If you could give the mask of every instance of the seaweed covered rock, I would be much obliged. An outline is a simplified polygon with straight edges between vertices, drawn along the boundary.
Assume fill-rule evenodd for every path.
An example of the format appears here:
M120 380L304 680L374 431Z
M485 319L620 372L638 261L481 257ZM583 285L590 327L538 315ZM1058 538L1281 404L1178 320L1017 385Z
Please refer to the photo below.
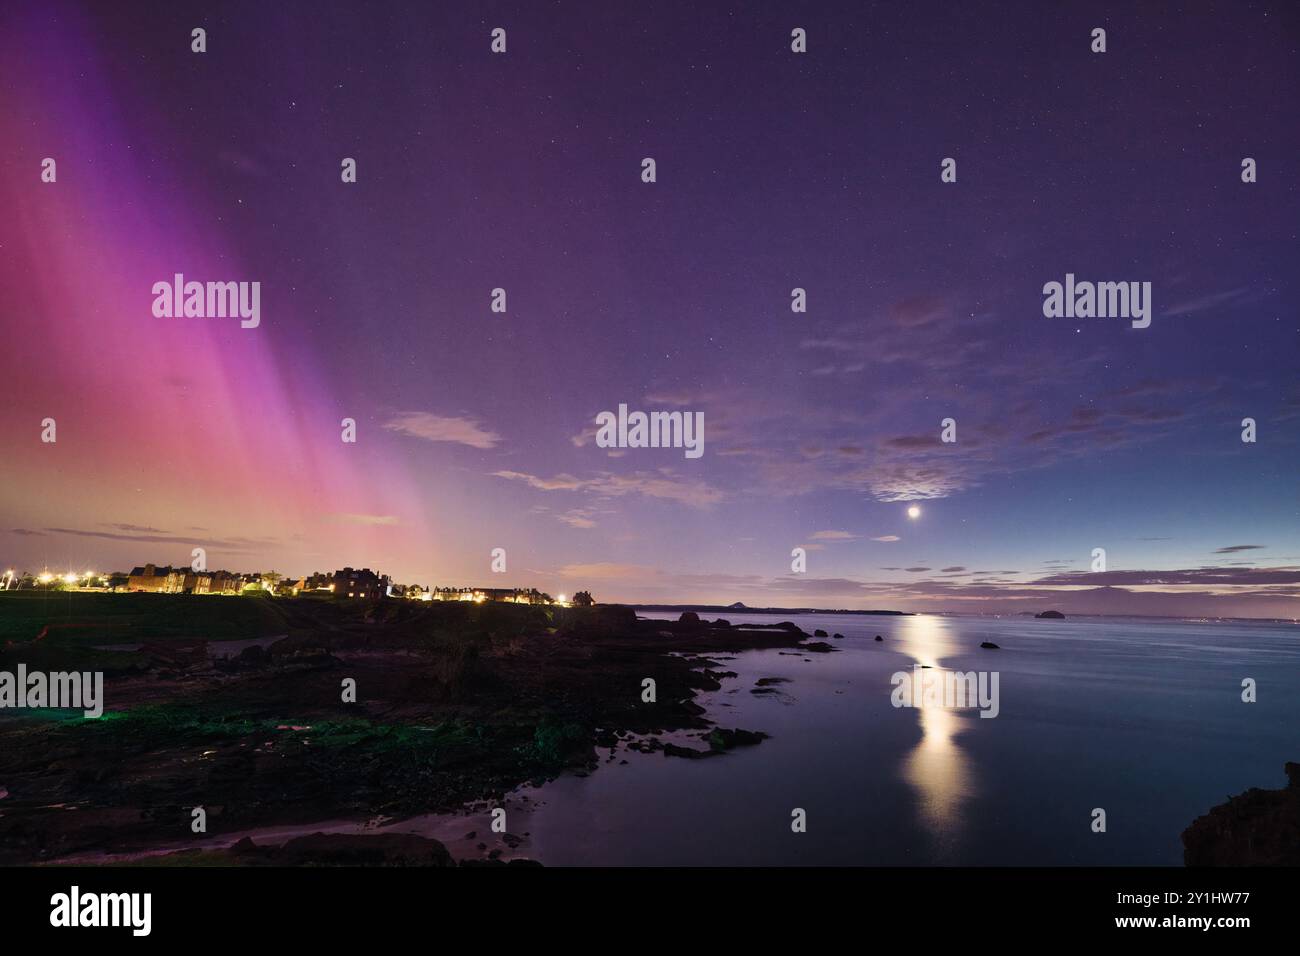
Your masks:
M708 742L713 750L729 750L739 746L751 746L756 745L770 736L764 733L737 729L714 728L708 736Z

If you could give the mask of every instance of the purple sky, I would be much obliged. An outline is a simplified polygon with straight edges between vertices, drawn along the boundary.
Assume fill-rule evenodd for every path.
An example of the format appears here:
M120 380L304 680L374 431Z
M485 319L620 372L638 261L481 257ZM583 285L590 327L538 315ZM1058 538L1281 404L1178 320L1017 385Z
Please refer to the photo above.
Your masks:
M1201 3L1164 18L1126 4L1004 4L996 14L959 4L786 4L768 11L692 3L385 4L141 3L129 17L110 4L11 3L0 14L0 292L1 563L39 571L188 562L192 547L207 547L210 565L295 573L367 564L409 582L590 589L599 600L993 611L1026 610L1294 617L1300 594L1300 322L1297 311L1300 20L1292 3ZM189 279L261 282L261 326L220 318L154 318L151 286L182 271ZM706 450L597 448L594 416L618 408L704 412ZM1077 278L1152 283L1153 320L1044 318L1043 284ZM488 50L495 26L509 31L506 55ZM957 420L957 443L939 443L940 420ZM808 30L808 53L790 52L792 28ZM940 183L942 158L958 160L958 182ZM489 573L495 547L507 549L508 574ZM40 182L42 158L57 158L57 183ZM1107 29L1107 53L1090 52L1090 30ZM1258 183L1241 182L1242 157L1258 161ZM790 311L791 288L807 289L807 313ZM340 182L342 158L357 159L358 182ZM207 29L207 53L190 52L193 27ZM357 443L339 440L343 417L358 421ZM507 289L507 314L489 310L494 287ZM791 573L792 548L806 548L807 573ZM57 443L40 442L43 418L57 419ZM1106 548L1108 572L1090 572L1093 548ZM1241 442L1242 418L1257 420L1258 442ZM657 160L657 183L641 182L642 158Z

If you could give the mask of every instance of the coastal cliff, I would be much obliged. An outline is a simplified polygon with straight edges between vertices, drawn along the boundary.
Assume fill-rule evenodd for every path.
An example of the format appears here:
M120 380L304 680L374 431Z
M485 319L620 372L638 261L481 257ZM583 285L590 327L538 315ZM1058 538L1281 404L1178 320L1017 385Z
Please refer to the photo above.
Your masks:
M1198 818L1182 833L1185 866L1300 866L1300 763L1289 762L1284 765L1289 785L1279 790L1251 789L1210 810L1208 814Z

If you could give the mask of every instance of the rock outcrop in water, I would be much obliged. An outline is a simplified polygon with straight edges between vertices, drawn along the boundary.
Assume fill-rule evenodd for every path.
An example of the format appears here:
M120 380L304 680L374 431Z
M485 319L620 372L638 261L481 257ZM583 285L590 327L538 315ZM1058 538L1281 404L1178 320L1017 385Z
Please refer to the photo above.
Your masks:
M1036 614L1034 618L1043 619L1064 619L1065 615L1059 611L1053 610L1049 610Z
M1284 769L1288 778L1288 787L1278 790L1250 789L1196 819L1181 835L1184 846L1184 864L1190 866L1300 866L1300 763L1287 762Z
M735 729L714 728L709 735L708 741L712 749L716 751L730 750L738 746L753 746L768 738L767 733Z

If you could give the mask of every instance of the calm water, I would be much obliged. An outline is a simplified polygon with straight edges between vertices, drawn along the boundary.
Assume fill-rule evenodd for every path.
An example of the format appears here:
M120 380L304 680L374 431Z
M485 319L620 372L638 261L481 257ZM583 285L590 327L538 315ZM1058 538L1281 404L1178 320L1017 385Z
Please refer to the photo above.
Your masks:
M793 619L810 634L816 627L844 634L839 653L786 656L774 651L744 652L723 664L740 675L700 701L721 726L765 730L773 739L722 757L697 761L624 753L586 778L566 777L532 793L532 808L509 829L531 833L520 852L549 864L868 864L1182 864L1180 831L1206 809L1251 786L1282 787L1284 761L1300 759L1300 628L1290 625L1075 618L1063 621L1010 618L805 615ZM982 720L974 710L893 708L890 676L917 663L960 671L998 670L1001 714ZM756 696L749 692L759 677L789 677L780 695ZM807 833L790 832L791 809L807 810ZM1107 833L1091 832L1091 812L1098 806L1107 812ZM1243 677L1257 680L1258 703L1240 700ZM731 622L773 623L778 617L727 614ZM978 648L983 639L1002 645L999 651Z

